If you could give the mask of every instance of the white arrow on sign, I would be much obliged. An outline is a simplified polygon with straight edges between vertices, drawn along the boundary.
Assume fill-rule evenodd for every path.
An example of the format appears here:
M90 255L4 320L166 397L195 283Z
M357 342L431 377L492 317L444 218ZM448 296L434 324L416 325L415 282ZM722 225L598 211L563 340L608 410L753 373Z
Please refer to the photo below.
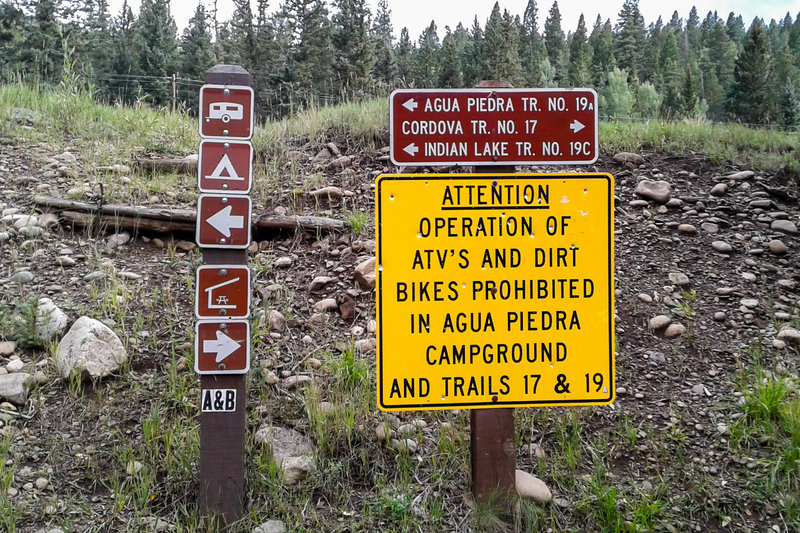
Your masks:
M220 331L216 331L216 340L212 339L203 341L203 353L216 353L215 361L217 363L221 362L232 354L241 347L241 345Z
M572 133L576 133L580 131L585 128L585 125L581 123L576 119L570 124L569 128L574 132Z
M231 229L244 229L244 216L238 215L231 215L232 207L233 206L229 205L207 219L207 222L215 229L226 237L231 237Z
M413 157L419 151L419 147L418 147L414 145L416 144L412 143L402 149L404 151Z
M402 103L403 107L412 112L418 107L418 103L415 102L414 98L412 98Z

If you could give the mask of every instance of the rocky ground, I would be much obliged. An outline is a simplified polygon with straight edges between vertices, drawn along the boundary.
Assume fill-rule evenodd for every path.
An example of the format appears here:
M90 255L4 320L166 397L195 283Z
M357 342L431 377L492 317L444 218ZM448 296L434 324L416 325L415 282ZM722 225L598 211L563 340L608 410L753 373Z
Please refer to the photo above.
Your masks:
M518 467L543 479L553 497L530 512L551 530L613 530L596 511L611 493L623 527L672 531L788 531L794 526L781 491L758 490L775 471L768 437L744 447L730 440L742 418L749 370L759 365L767 378L798 379L798 209L796 191L773 175L741 168L718 168L700 156L673 157L658 153L603 155L593 169L616 176L616 251L617 399L613 406L588 409L523 409L517 411ZM173 530L182 519L175 509L194 505L194 461L169 448L165 431L152 445L153 420L176 427L175 442L196 450L197 382L190 367L194 272L200 258L190 236L98 232L64 226L55 215L38 212L31 201L34 194L90 199L97 193L79 153L54 153L46 146L24 146L0 144L0 340L1 450L6 456L5 506L19 531L64 531ZM314 519L286 503L256 513L265 531L304 529L400 529L463 530L487 528L468 504L468 473L429 462L444 453L442 442L452 437L463 468L468 416L463 412L385 414L375 410L373 384L362 393L372 409L343 426L343 437L320 434L318 421L344 408L348 379L374 384L374 235L372 181L379 173L393 171L383 151L343 154L334 146L306 146L292 153L293 171L285 181L260 191L256 212L314 214L346 220L350 229L340 233L260 235L250 251L256 321L248 416L255 449L269 448L284 466L269 502L291 502L298 489L309 495ZM152 205L187 208L184 192L176 188L146 199ZM403 484L408 500L382 495L383 487L398 487L397 472L409 468L415 481ZM336 480L333 457L345 457L347 491ZM441 508L423 506L432 486ZM108 170L124 184L126 166ZM74 367L95 379L83 385ZM635 514L637 509L652 513L651 522ZM98 362L91 352L112 354ZM148 486L136 485L149 470Z

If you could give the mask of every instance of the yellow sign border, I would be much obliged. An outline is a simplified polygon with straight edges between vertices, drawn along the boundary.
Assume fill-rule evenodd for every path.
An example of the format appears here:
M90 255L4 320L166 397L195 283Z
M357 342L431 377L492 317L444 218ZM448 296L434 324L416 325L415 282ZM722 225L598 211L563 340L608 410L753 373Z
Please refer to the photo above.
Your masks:
M375 186L376 275L376 316L377 320L376 387L377 406L384 411L423 410L440 410L453 409L529 407L607 405L614 402L616 390L615 359L614 290L614 178L609 173L475 173L453 174L382 174L376 179ZM609 380L608 395L598 399L550 400L523 400L463 402L451 402L438 404L418 403L384 405L383 399L383 335L383 280L381 264L383 258L381 188L384 183L402 180L416 181L425 180L463 180L473 178L477 179L496 178L531 178L548 180L581 179L605 180L607 187L607 210L609 219L608 254L608 324Z

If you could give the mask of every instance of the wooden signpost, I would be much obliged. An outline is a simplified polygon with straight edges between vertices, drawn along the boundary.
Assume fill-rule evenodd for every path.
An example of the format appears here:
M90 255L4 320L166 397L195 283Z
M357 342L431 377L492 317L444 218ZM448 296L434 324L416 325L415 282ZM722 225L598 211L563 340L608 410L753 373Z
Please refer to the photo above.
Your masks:
M203 140L201 144L202 160L198 167L198 187L203 193L198 201L197 236L204 264L198 271L196 287L196 337L195 368L201 380L199 488L198 505L201 515L220 517L224 523L232 523L243 516L245 494L244 457L246 406L245 374L250 366L250 327L245 319L249 316L250 280L245 249L250 243L251 211L249 193L252 181L252 147L249 142L254 128L252 83L250 74L240 66L218 65L207 71L200 93L199 132Z

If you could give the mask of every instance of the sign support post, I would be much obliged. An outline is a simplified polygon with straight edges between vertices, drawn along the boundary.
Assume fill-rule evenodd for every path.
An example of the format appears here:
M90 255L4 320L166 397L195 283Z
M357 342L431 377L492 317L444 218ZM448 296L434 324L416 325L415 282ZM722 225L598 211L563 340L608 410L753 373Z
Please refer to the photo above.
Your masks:
M493 493L507 496L515 491L516 454L514 412L513 408L503 408L501 409L474 409L470 411L470 440L472 491L475 501L483 501ZM507 173L515 173L515 165L496 165L490 166L476 165L474 169L476 173L488 172ZM503 88L511 87L510 83L493 80L485 80L477 83L476 88Z
M244 516L245 483L244 464L246 387L244 374L211 374L200 376L202 399L204 391L234 391L235 410L218 412L201 409L200 418L200 447L198 508L201 514L219 516L226 525ZM251 75L241 67L233 65L217 65L206 71L205 80L207 84L239 86L250 86L252 81ZM247 265L247 249L201 248L204 265ZM198 226L202 222L198 216ZM244 223L250 225L249 219Z

